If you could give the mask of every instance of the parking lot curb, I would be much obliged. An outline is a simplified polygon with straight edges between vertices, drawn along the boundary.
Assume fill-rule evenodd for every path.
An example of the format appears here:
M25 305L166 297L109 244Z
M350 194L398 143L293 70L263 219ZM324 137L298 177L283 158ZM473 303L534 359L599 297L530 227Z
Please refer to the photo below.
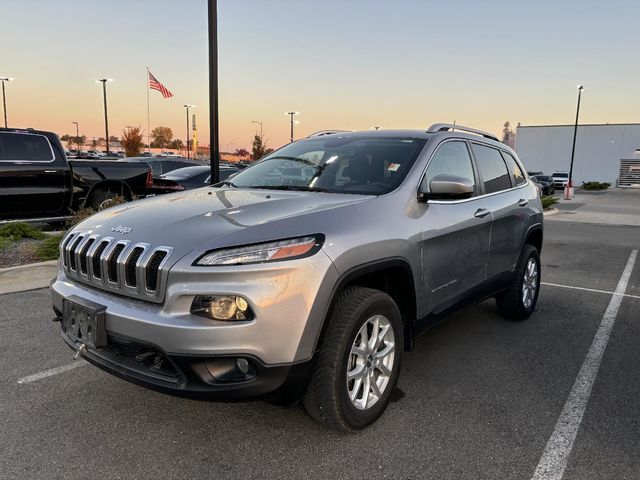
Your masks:
M560 211L556 208L550 208L552 209L545 210L543 213L544 216L549 216L557 214Z
M29 290L48 287L50 280L56 275L57 267L57 259L51 261L41 262L18 266L4 268L0 269L0 295L10 293L14 293Z

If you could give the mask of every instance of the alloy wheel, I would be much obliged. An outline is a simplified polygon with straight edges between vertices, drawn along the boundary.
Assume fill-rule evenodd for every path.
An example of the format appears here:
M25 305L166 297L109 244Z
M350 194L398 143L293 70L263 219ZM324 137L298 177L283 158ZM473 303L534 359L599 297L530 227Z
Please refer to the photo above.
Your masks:
M387 388L393 370L395 357L395 339L393 329L388 318L382 315L374 315L363 324L355 338L352 345L347 366L347 373L346 377L348 396L354 407L359 410L367 410L378 402Z
M523 305L526 309L530 308L535 298L536 292L538 287L537 283L538 271L537 263L534 258L529 258L526 265L523 278L522 295L522 301Z

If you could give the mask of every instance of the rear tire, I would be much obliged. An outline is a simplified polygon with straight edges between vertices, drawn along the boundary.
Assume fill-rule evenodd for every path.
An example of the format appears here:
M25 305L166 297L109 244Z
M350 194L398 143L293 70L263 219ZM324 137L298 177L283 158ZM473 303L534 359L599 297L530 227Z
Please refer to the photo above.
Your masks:
M404 341L402 319L399 309L391 297L382 291L361 287L349 287L341 293L329 316L325 337L321 345L316 366L303 400L304 407L315 420L341 430L348 431L362 429L379 418L386 408L399 376Z
M114 199L117 195L110 191L98 190L92 194L90 199L87 203L89 207L95 210L101 210L110 207Z
M541 272L540 265L540 259L538 251L532 244L525 244L518 264L516 269L514 278L509 288L496 297L496 302L498 309L503 316L512 320L526 320L533 312L536 306L539 293Z

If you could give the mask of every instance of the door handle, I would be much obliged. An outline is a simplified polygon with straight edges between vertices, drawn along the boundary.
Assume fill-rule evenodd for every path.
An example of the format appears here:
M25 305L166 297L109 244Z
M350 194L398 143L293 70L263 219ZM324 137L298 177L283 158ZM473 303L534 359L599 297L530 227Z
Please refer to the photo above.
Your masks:
M44 170L44 173L58 173L58 171L56 170Z
M474 214L474 216L478 218L482 218L490 214L490 210L483 208L479 208Z
M529 203L527 199L521 199L518 201L518 205L521 207L526 207Z

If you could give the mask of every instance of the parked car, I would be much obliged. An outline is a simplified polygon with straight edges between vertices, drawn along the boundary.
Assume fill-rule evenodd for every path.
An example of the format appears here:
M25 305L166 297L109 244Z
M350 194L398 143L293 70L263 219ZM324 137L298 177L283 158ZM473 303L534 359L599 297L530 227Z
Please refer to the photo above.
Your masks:
M159 156L166 157L180 157L179 155L174 152L170 151L162 151Z
M200 165L180 168L154 178L154 186L158 186L173 187L174 191L179 189L175 186L180 186L182 190L205 187L211 184L211 166ZM219 171L219 180L224 181L240 170L230 167L220 166Z
M552 174L552 177L556 188L563 188L567 185L569 176L569 173L565 171L557 171Z
M51 284L53 305L65 342L83 358L110 373L137 384L173 394L225 399L260 397L288 403L300 397L312 418L343 430L360 429L375 421L385 410L398 380L403 352L414 348L416 336L458 309L493 296L504 317L523 321L533 313L539 293L544 210L536 188L529 180L515 152L492 135L457 125L435 124L426 131L391 130L339 133L294 141L237 174L218 188L204 188L142 200L133 207L119 206L103 211L77 225L63 238L57 278Z
M139 155L142 157L152 157L155 155L150 152L143 152ZM133 156L132 158L134 158Z
M145 163L151 166L154 176L158 176L170 172L170 171L189 166L199 166L203 165L202 162L193 161L179 157L175 158L156 156L151 157L143 156L138 157L128 157L117 161L119 162L128 163Z
M555 193L555 183L553 177L549 176L541 175L534 175L530 176L531 180L539 184L541 189L541 193L544 195L551 195Z
M532 176L543 175L545 174L541 171L527 171L527 173L530 177Z
M127 200L147 195L147 189L152 183L152 170L147 164L121 164L111 161L99 161L71 160L66 157L61 143L56 134L44 131L0 128L0 221L20 219L63 219L84 206L95 208L106 205L117 195L123 195Z

